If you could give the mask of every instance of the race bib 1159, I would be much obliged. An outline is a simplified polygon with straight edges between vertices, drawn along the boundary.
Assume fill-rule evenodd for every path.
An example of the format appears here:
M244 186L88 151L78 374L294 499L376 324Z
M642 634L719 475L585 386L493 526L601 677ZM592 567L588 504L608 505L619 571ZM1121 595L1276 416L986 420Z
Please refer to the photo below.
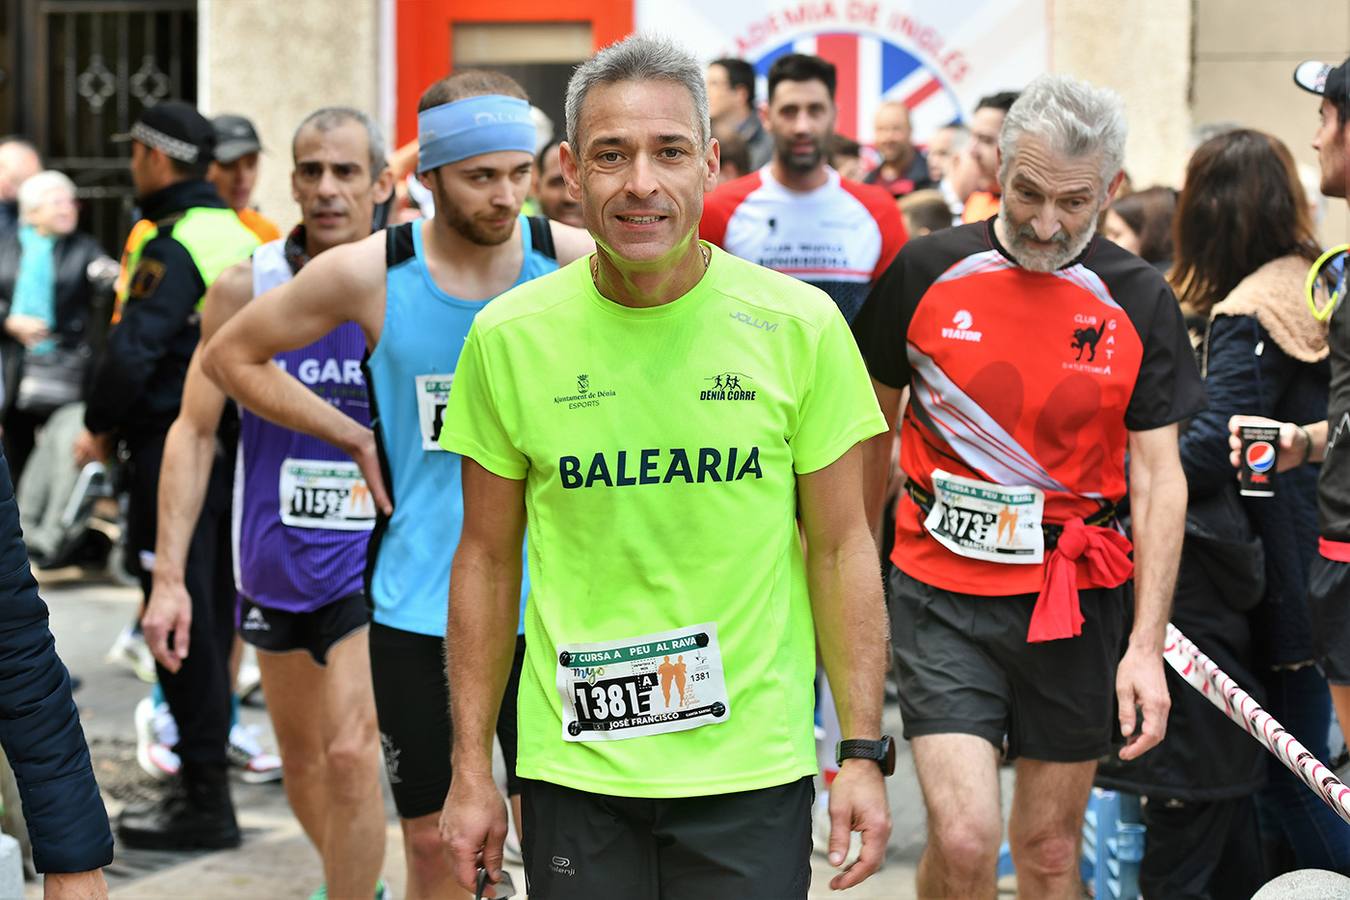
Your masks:
M372 530L375 523L375 505L369 489L356 463L347 461L309 460L289 458L282 462L279 485L280 514L283 524L291 527L349 531Z

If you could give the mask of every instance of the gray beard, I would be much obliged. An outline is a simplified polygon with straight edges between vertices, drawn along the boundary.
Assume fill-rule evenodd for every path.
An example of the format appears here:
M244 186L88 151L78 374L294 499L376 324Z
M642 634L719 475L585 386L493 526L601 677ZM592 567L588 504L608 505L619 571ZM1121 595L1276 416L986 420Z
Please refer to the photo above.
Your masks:
M998 220L1002 226L1007 251L1021 267L1031 271L1053 273L1079 256L1095 234L1099 212L1093 215L1087 228L1078 236L1072 237L1052 251L1032 251L1018 245L1022 238L1008 216L1005 206L1000 205Z

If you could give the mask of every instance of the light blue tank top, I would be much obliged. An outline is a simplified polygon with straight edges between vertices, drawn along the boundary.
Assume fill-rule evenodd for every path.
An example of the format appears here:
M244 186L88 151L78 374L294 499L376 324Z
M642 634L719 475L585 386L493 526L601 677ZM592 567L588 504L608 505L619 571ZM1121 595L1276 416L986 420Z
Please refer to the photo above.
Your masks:
M381 337L366 363L372 406L371 413L387 484L391 485L394 511L387 520L380 515L370 541L367 576L374 621L391 628L443 638L446 630L450 566L462 531L463 506L460 476L460 456L440 449L436 442L448 390L473 318L489 301L470 301L450 296L437 287L425 264L422 236L422 220L387 229L386 313ZM520 216L524 258L516 285L556 270L547 221ZM522 567L521 622L529 580Z

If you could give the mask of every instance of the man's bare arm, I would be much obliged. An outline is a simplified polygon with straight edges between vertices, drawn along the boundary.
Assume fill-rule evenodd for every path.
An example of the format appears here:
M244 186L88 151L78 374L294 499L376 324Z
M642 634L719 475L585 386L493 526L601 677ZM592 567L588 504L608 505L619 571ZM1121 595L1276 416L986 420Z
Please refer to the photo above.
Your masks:
M864 488L865 520L875 537L879 540L881 520L885 508L886 496L892 463L891 458L894 442L894 434L902 403L903 389L897 389L872 379L872 384L888 427L887 432L873 437L864 443Z
M177 671L189 651L188 636L192 607L183 581L188 549L201 510L214 458L217 431L226 397L202 370L200 344L188 366L179 413L167 434L164 445L158 491L158 509L152 594L142 620L147 643L158 660L171 671ZM252 264L244 262L225 270L208 291L204 301L201 330L204 343L252 297ZM170 632L176 634L173 649L167 645Z
M359 464L379 508L388 515L392 508L380 474L372 431L327 402L271 362L276 354L309 345L345 322L356 322L364 330L368 346L374 347L380 339L384 315L385 235L378 233L359 242L333 248L314 258L290 281L253 300L206 344L202 358L203 369L215 383L258 415L283 426L318 437L349 454Z
M462 459L463 529L452 567L447 635L448 677L455 688L451 693L451 716L454 723L451 789L447 797L441 821L442 833L450 847L456 881L471 889L480 852L483 865L494 875L500 870L506 826L505 808L492 776L492 740L514 652L522 574L521 546L525 528L524 483L492 474L467 456Z
M801 522L806 537L809 590L819 651L833 691L843 736L847 739L876 739L880 737L885 676L890 654L889 631L874 540L864 513L862 492L864 447L858 444L826 468L797 477ZM863 850L857 864L832 880L831 887L839 891L861 882L880 867L890 829L889 810L879 768L870 760L847 760L831 790L831 863L842 864L852 829L863 832Z
M595 243L593 237L585 230L554 221L549 222L554 240L558 264L562 266L595 251Z
M1178 452L1178 425L1174 425L1129 434L1130 482L1130 506L1134 545L1135 575L1134 620L1126 652L1117 671L1120 724L1128 743L1121 753L1122 759L1134 759L1163 739L1170 702L1163 672L1162 651L1184 534L1188 487ZM1136 723L1136 706L1143 711L1143 723Z

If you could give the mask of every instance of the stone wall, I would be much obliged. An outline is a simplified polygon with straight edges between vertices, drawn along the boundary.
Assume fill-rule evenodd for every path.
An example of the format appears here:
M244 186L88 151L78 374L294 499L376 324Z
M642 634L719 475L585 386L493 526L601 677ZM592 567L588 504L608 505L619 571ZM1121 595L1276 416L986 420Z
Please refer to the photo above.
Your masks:
M379 106L379 1L373 0L199 0L201 109L209 115L236 113L253 119L265 147L254 203L285 231L298 221L298 213L290 192L291 152L290 143L295 127L310 111L325 105L350 105L370 113L380 122L384 117Z

